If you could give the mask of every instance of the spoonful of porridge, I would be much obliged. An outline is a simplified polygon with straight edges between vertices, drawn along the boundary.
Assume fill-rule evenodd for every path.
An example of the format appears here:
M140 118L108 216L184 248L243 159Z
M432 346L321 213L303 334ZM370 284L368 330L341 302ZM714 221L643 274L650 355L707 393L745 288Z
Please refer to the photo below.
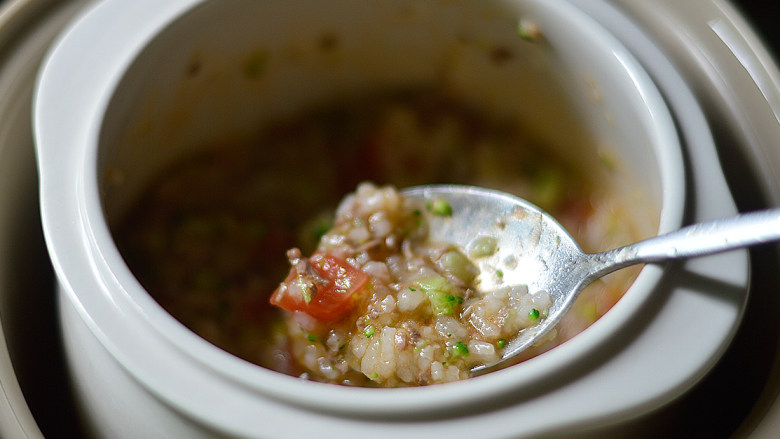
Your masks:
M488 251L478 251L473 259L480 271L477 281L480 291L491 291L506 285L524 285L530 295L540 295L549 300L549 308L529 310L531 317L538 316L534 324L523 329L503 347L500 360L493 364L478 365L472 368L473 373L506 362L537 342L558 324L583 289L598 278L630 265L704 256L780 240L780 208L744 214L729 218L692 225L673 232L600 253L590 254L584 253L568 232L552 217L532 204L506 193L468 186L422 186L402 191L405 197L423 200L434 200L447 205L447 216L432 215L429 219L429 239L453 244L468 249L484 248Z
M315 252L307 256L295 247L287 252L291 271L271 297L271 303L285 310L286 341L305 378L348 385L395 387L432 384L462 379L517 362L519 353L545 341L583 289L597 278L633 264L661 262L670 259L700 256L780 239L780 208L699 225L599 254L586 254L555 219L530 203L501 192L467 186L423 186L402 190L363 183L339 204L332 227L321 237Z

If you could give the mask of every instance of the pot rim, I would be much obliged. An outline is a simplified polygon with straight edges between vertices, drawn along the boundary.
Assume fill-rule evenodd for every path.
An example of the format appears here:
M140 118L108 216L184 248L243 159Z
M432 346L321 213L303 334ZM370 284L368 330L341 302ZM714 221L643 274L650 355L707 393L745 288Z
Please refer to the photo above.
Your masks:
M536 383L558 376L605 343L643 307L663 273L661 268L654 266L645 267L630 288L612 310L572 340L546 353L515 366L460 382L417 388L376 389L352 388L305 381L258 367L228 354L197 336L164 311L144 290L126 266L114 243L104 218L96 181L96 153L103 115L125 68L158 31L204 0L176 0L175 6L152 14L154 18L146 29L124 43L127 47L108 61L100 84L87 109L89 126L78 136L85 140L83 150L68 173L76 172L75 200L67 197L55 201L46 196L46 162L42 161L42 212L56 270L68 294L96 335L121 364L152 391L175 401L182 396L168 394L164 388L151 386L153 373L103 327L96 312L109 311L142 329L143 337L152 340L162 337L172 357L185 362L193 361L213 372L223 384L259 392L290 403L303 405L318 410L383 415L450 409L493 399L498 396L533 388ZM649 115L662 181L662 207L658 233L674 230L681 224L684 204L682 154L673 120L660 93L642 67L622 45L589 17L572 7L550 2L562 14L569 14L570 19L583 20L596 31L594 37L609 43L618 62L629 71L649 109ZM70 258L67 245L58 246L58 234L74 232L73 225L83 239L81 246L89 263L89 273L74 273L74 264L64 267L63 258ZM98 300L111 302L99 306L79 292L85 287L98 289ZM117 2L94 8L93 13L108 15ZM45 76L57 67L46 66L41 76L41 93L45 92Z

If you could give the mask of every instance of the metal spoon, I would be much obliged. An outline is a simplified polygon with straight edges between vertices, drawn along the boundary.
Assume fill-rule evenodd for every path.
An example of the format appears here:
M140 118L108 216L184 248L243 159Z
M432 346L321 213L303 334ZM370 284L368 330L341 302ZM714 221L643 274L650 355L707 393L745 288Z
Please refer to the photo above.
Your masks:
M487 291L501 286L523 284L529 286L529 292L544 290L550 294L553 302L546 316L535 326L522 331L505 346L502 357L497 363L478 366L471 370L477 373L500 365L529 347L555 327L584 288L595 280L621 268L640 263L656 263L669 260L703 256L780 240L780 208L739 215L734 217L692 225L670 233L601 253L585 254L568 232L553 218L531 203L505 193L469 186L447 185L417 186L403 191L404 196L426 201L445 200L452 210L443 215L428 215L430 239L448 243L467 249L478 236L495 237L498 249L492 255L475 259L481 273L478 278L480 289Z

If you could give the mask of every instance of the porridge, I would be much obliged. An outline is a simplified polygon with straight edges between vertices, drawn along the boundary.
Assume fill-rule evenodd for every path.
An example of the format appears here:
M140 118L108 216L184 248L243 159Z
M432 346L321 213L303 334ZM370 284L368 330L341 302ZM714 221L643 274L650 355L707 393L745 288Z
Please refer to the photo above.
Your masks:
M286 322L293 357L316 379L330 382L362 384L366 377L381 386L424 385L468 378L470 367L495 363L508 340L520 331L533 325L550 307L550 296L542 290L530 294L524 284L482 292L474 282L479 270L462 251L449 245L428 240L424 210L440 216L450 214L447 202L436 200L428 206L404 197L391 187L380 188L365 182L339 205L333 229L324 235L312 257L306 259L296 247L286 252L291 265L290 273L271 298L271 303L288 311ZM484 243L479 253L489 253L490 243Z
M468 184L505 191L528 200L554 215L588 252L630 243L637 235L631 213L595 175L551 151L515 121L492 121L440 89L391 92L332 104L269 125L254 139L210 146L174 164L150 184L140 200L114 229L116 241L131 270L155 300L178 320L206 340L243 359L286 374L348 385L401 386L441 382L467 377L470 366L498 356L507 335L526 325L547 307L543 296L521 290L501 290L484 297L475 294L470 265L462 251L426 241L414 209L386 185L401 188L424 184ZM291 269L291 265L358 271L346 284L362 293L348 295L339 306L283 311L268 300ZM584 291L561 325L542 343L524 352L519 361L537 355L573 337L610 309L632 282L639 269L626 269L597 281ZM341 199L365 181L374 181L379 187L363 185L335 211ZM318 298L299 289L299 299L317 305ZM365 358L381 359L392 351L396 366ZM466 252L490 252L490 241ZM497 319L510 303L516 314ZM372 202L394 209L373 211ZM339 324L362 312L349 327ZM411 258L403 251L416 244ZM309 277L313 283L328 273ZM278 306L290 300L277 297ZM615 164L604 163L606 173Z

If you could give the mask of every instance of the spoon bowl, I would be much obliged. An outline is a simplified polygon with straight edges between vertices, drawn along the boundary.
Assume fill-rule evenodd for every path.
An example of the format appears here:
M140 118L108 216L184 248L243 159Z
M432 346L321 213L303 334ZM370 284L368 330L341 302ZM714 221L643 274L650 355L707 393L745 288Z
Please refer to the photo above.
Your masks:
M480 272L476 282L483 293L507 285L527 285L530 294L546 291L553 302L548 311L535 325L520 331L518 335L506 344L499 362L473 367L472 373L479 374L498 368L541 339L559 323L584 288L597 279L621 268L640 263L658 263L670 260L703 256L780 240L780 208L746 214L689 226L679 230L601 253L585 254L574 239L553 217L529 202L502 192L470 186L448 185L433 185L410 188L402 192L404 196L428 203L442 200L452 208L446 215L428 214L429 239L454 245L466 250L482 237L487 237L496 241L496 251L487 257L473 258Z

